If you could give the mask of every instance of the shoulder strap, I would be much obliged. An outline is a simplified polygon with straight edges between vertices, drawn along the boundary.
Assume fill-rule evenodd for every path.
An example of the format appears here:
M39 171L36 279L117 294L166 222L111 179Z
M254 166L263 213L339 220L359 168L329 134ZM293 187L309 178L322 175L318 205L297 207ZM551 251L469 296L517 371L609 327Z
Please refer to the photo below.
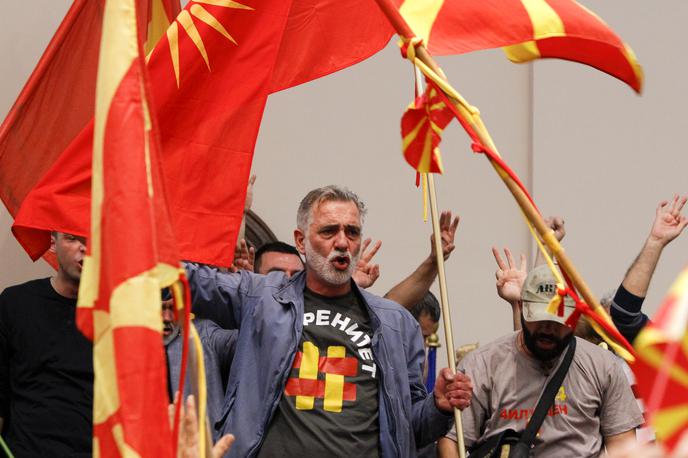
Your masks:
M567 373L574 356L576 344L576 337L573 336L567 348L567 351L562 362L554 375L547 384L539 400L534 412L521 436L519 442L525 444L529 449L533 442L538 431L546 416L548 410L553 403L555 397L560 388Z

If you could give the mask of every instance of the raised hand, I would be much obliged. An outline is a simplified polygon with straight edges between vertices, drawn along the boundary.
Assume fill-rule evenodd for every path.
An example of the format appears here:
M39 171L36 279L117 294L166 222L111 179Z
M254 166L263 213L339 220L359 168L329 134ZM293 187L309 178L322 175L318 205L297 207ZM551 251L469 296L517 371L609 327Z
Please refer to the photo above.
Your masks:
M517 266L509 249L505 247L504 252L508 262L504 262L497 248L493 246L492 251L498 267L496 271L496 284L498 295L509 303L513 304L520 301L522 285L527 276L526 263L525 255L520 254L520 265Z
M452 211L443 211L440 216L440 221L439 221L442 245L443 256L445 261L449 259L450 255L455 248L454 239L460 219L457 215L452 221ZM434 263L436 261L436 256L434 234L431 234L431 257Z
M245 239L242 239L240 243L238 251L235 253L235 257L233 265L229 269L230 272L234 273L240 270L246 270L250 272L254 272L255 254L255 249L252 247L249 248L247 243Z
M382 242L378 240L368 252L368 249L372 240L368 238L364 240L361 250L361 255L352 276L357 285L361 288L368 288L373 285L380 275L379 265L371 263L373 258L381 246Z
M681 233L688 223L688 218L680 214L688 199L684 196L675 195L672 202L666 201L660 202L656 210L656 216L649 237L651 241L657 242L665 246L681 234Z
M200 441L205 439L199 438L199 424L196 411L195 400L193 395L189 395L183 405L181 411L180 426L178 442L178 458L201 458L199 447ZM222 437L213 447L211 453L212 458L221 458L228 452L235 438L230 434ZM174 405L172 403L168 409L171 421L173 420Z
M248 212L251 209L253 200L253 190L256 179L256 175L254 174L250 176L248 183L246 195L244 208L244 212Z
M553 230L555 237L560 243L566 234L565 227L565 223L563 218L559 216L552 216L545 219L544 221L547 226Z

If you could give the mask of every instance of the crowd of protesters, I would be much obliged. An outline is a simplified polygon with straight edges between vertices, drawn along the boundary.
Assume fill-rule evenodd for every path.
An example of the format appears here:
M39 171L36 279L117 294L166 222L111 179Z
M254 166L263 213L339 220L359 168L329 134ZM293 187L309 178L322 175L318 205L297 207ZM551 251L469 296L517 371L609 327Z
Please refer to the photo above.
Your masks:
M634 396L632 372L582 319L575 331L564 324L573 307L565 298L555 316L548 306L557 292L557 280L543 261L528 271L525 255L516 262L510 250L492 250L497 263L497 294L510 304L514 327L502 337L463 356L456 374L442 368L431 391L426 390L427 342L437 331L441 310L430 290L439 272L433 238L427 258L382 297L367 292L381 274L374 258L382 243L362 238L366 207L355 193L334 185L309 191L298 206L294 245L278 241L253 249L242 240L231 270L190 263L185 264L192 290L194 322L203 346L208 390L208 418L216 444L212 456L250 457L393 456L458 456L453 410L462 411L463 442L472 456L498 456L504 443L526 447L524 456L593 457L607 452L612 456L666 456L643 419L642 406ZM0 431L14 456L91 456L92 428L93 370L91 343L76 329L74 312L87 240L70 234L52 232L50 249L56 256L58 268L55 276L7 288L0 296ZM688 219L680 214L687 198L677 197L659 205L647 240L617 289L602 301L620 332L631 342L649 321L641 307L663 249L685 229ZM161 306L164 344L168 360L170 401L174 398L179 376L182 333L173 317L170 295L163 291ZM193 397L186 393L179 456L194 457L199 438ZM544 389L559 373L563 377L530 443L522 433L537 413ZM440 218L442 257L449 259L460 219L445 211ZM562 217L547 220L558 241L566 234ZM674 455L688 457L688 441ZM497 448L485 452L491 442Z

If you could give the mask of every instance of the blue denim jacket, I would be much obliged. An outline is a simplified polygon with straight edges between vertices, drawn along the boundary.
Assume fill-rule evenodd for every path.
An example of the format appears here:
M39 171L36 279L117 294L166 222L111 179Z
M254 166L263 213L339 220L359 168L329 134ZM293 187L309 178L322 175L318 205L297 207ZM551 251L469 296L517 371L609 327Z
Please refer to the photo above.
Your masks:
M192 290L194 309L202 315L218 307L228 308L232 324L240 330L220 419L214 426L219 434L233 433L237 438L228 455L232 457L253 457L257 454L271 419L281 398L302 334L304 301L305 277L303 271L290 279L278 271L264 276L243 271L236 274L225 274L208 267L189 264L187 271ZM452 425L453 416L437 410L433 396L428 394L422 382L423 344L418 324L408 312L396 303L373 295L354 286L364 299L370 316L373 333L372 350L379 373L379 410L380 450L383 457L416 457L416 447L431 443L446 433Z

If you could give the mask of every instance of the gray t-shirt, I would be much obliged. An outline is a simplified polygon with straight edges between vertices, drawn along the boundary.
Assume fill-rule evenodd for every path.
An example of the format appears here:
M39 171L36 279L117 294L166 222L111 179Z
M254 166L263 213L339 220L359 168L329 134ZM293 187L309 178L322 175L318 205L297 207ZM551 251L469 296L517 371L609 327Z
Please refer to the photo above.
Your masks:
M577 346L574 358L562 385L538 433L531 456L564 458L569 457L597 457L603 449L603 438L632 430L643 423L643 418L620 364L616 357L609 351L577 338ZM517 332L495 341L470 353L458 366L472 378L474 388L471 406L462 412L465 444L468 448L490 436L509 428L519 431L524 429L549 378L553 375L561 360L553 367L545 368L542 363L526 355L519 348ZM456 440L453 429L447 437Z

